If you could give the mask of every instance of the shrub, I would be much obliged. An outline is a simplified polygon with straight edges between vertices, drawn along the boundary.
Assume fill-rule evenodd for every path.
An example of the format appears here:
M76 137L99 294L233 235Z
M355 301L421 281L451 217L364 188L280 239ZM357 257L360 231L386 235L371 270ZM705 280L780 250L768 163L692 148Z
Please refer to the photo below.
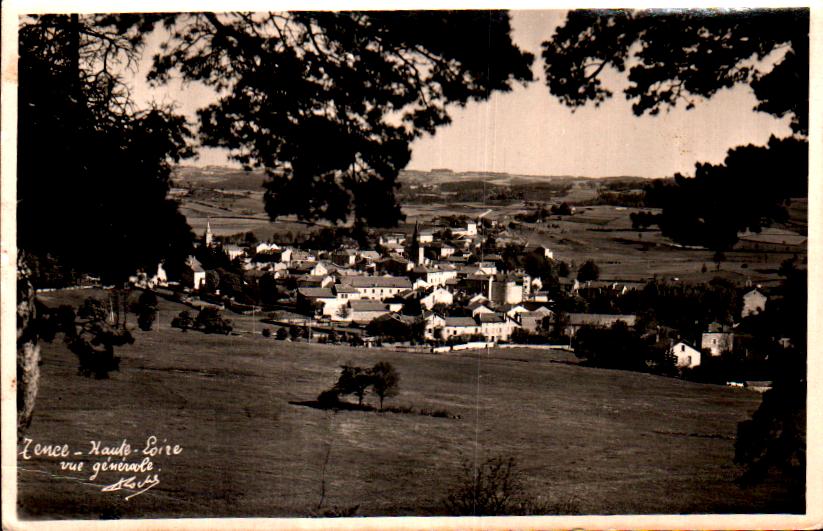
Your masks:
M514 458L498 456L487 460L476 468L469 462L464 462L461 480L446 497L445 506L449 514L457 516L492 516L513 514L515 508L519 506L523 489L521 479L517 471Z
M282 340L280 341L287 339L288 335L288 331L283 327L281 327L277 329L276 334L275 336L277 340Z
M179 313L178 316L172 319L171 326L176 328L180 328L184 332L188 329L193 327L193 319L192 319L189 311L184 310Z
M200 311L195 319L195 326L200 329L205 333L219 333L227 335L232 331L231 321L222 317L216 308L206 307Z
M267 338L271 337L271 330L268 328L263 328L263 329L261 332L262 336Z
M156 316L158 305L158 301L156 295L150 291L143 291L133 309L138 315L138 319L137 319L139 328L144 331L150 331Z
M557 514L579 514L577 499L571 496L561 503L550 503L542 498L534 498L528 495L523 484L523 473L517 468L515 458L498 456L488 459L477 467L472 466L472 462L465 461L462 468L462 477L445 498L444 503L447 513L456 516L540 515Z

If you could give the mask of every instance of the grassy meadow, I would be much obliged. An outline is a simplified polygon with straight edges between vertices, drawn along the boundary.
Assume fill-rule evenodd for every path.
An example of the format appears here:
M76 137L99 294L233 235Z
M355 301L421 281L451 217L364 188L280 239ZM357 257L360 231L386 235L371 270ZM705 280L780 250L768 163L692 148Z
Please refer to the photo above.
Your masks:
M790 501L779 483L743 490L734 481L740 470L732 463L736 425L756 410L761 396L753 392L636 373L580 367L569 353L514 349L439 355L277 341L264 338L250 317L232 316L241 335L217 336L171 329L168 321L184 307L162 300L159 331L135 331L136 343L117 349L122 365L107 381L78 376L75 356L59 341L43 345L42 380L33 422L27 434L36 443L64 443L85 450L93 439L116 445L124 438L137 447L151 434L183 447L181 455L158 457L160 484L126 502L123 492L100 492L101 486L118 478L114 472L90 482L88 474L61 471L54 458L38 457L18 462L20 515L29 518L77 518L249 516L273 517L322 515L325 510L357 507L357 515L444 515L443 499L461 476L462 464L496 456L515 457L529 495L580 514L785 512ZM331 412L301 405L335 383L341 362L372 366L378 359L393 363L401 376L399 396L386 400L386 405L448 410L450 417L440 418L417 413ZM46 304L77 303L95 292L81 290L41 294ZM378 404L375 396L366 396L367 403Z

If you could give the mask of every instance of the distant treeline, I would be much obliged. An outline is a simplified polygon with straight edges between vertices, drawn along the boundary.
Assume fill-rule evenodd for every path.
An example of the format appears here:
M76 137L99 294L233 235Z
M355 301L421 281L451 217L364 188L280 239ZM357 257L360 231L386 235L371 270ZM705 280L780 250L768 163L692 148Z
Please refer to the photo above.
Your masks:
M514 201L522 201L527 199L533 201L549 201L567 193L572 186L571 182L520 182L513 184L488 183L481 180L466 180L442 183L421 189L401 188L400 195L402 201L412 203L420 201L430 202L432 193L439 193L448 196L449 200L463 202L481 202L481 201L506 203Z

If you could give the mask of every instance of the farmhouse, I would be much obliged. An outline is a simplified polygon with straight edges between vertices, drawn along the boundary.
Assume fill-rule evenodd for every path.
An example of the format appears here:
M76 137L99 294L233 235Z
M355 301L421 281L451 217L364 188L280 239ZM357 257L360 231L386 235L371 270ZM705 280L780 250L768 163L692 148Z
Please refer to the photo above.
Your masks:
M447 340L447 337L480 334L480 327L473 317L446 317L442 333L442 338Z
M424 338L431 340L442 339L440 334L436 335L435 332L438 331L442 333L446 322L444 318L434 313L431 313L425 316L425 321Z
M205 286L206 276L206 272L199 261L194 256L189 256L186 262L186 267L183 272L182 276L185 285L195 290L200 290Z
M765 310L765 306L768 298L756 289L754 289L743 295L743 305L741 313L742 318L757 314Z
M681 368L691 368L700 365L701 359L701 352L684 342L679 342L672 346L669 352L676 358L676 367Z
M480 332L488 341L504 341L509 339L512 333L513 329L517 326L515 322L508 318L505 314L501 315L496 313L481 313L474 319L480 324Z
M357 290L361 299L384 300L398 295L402 292L411 289L411 283L408 278L403 277L383 276L353 276L340 279L342 284Z
M454 298L452 293L445 289L441 288L436 288L420 299L420 305L430 311L435 305L439 304L452 305Z
M328 316L334 315L339 306L337 297L330 288L320 287L305 287L297 289L297 305L305 311L310 312L319 306L323 315Z
M457 271L452 267L442 269L429 267L417 266L408 272L408 277L413 281L420 279L424 281L429 286L444 286L448 280L453 279L457 277Z
M348 313L348 320L358 324L366 324L379 317L389 313L388 306L380 301L372 300L350 300L348 303L349 312Z
M268 253L280 250L280 246L275 243L261 242L256 245L255 250L256 253Z
M356 262L357 258L357 251L350 249L345 249L333 252L332 254L332 262L336 265L340 266L347 267L353 266Z
M719 356L724 352L728 352L733 349L734 339L734 334L727 332L707 332L702 334L701 343L701 349L705 349L710 351L711 356Z
M482 314L493 314L494 310L490 306L485 298L477 300L470 303L467 307L472 313L472 316L475 317Z
M624 314L596 314L570 313L568 316L568 324L566 328L566 336L573 337L581 327L586 326L605 328L610 327L619 321L624 322L628 327L633 327L636 322L636 315Z

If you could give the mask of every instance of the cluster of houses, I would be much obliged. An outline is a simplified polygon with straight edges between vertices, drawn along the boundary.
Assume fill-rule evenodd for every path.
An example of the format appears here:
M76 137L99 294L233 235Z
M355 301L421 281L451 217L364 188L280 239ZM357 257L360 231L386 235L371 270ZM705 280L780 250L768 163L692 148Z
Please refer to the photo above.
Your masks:
M436 341L479 336L490 342L509 341L517 328L530 333L544 330L553 317L550 300L539 278L531 278L524 270L506 271L499 269L503 257L495 254L484 254L477 260L480 239L477 222L469 221L459 227L420 229L416 224L413 234L387 233L380 237L378 250L346 248L329 252L306 250L263 241L245 249L236 245L221 246L231 259L240 261L247 273L272 276L296 286L294 300L297 311L332 325L365 325L380 319L406 322L421 318L425 321L424 338ZM715 356L733 348L734 332L715 323L703 334L700 346L681 341L671 346L679 367L695 367L701 363L701 350ZM609 327L620 320L632 328L637 320L634 315L572 313L567 315L564 333L571 339L582 326ZM207 273L196 258L190 256L184 282L193 291L203 290ZM763 310L767 298L756 289L743 296L743 317ZM569 291L585 289L610 289L622 292L637 287L609 282L593 287L590 282L584 287L574 279L564 284ZM166 274L160 265L156 274L149 278L144 275L136 280L150 286L167 284ZM553 260L553 252L543 245L526 246L525 252L538 254ZM217 245L208 223L202 243L207 246Z

